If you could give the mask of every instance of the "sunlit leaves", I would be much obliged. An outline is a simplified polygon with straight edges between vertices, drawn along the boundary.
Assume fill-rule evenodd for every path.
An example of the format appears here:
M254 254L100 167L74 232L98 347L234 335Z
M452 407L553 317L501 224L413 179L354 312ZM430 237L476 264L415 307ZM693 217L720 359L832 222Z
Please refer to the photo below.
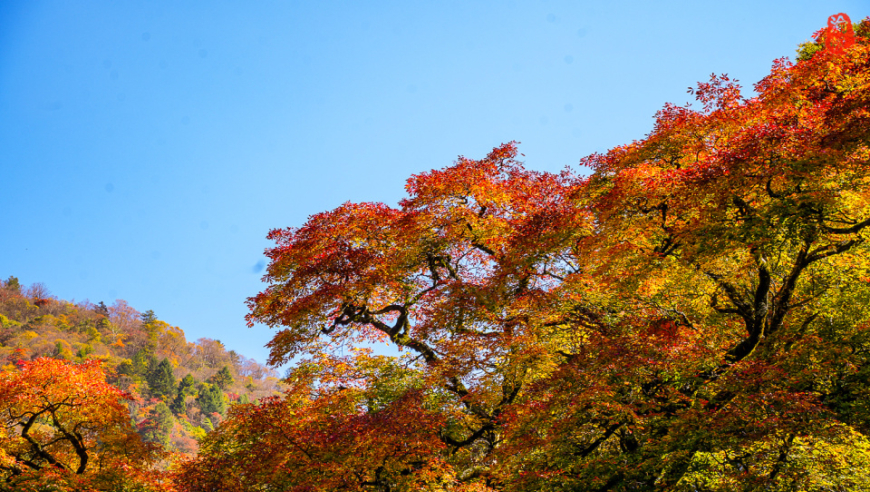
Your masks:
M284 398L238 407L210 439L202 456L185 467L183 482L194 489L217 469L227 491L249 480L280 490L360 489L395 490L486 488L502 490L577 490L728 489L736 486L802 489L863 486L868 412L868 264L867 234L870 229L870 64L867 44L862 40L843 53L821 52L796 64L780 59L750 97L728 75L717 76L693 89L701 108L665 105L648 137L582 160L592 175L540 173L524 168L515 143L504 144L479 161L461 157L452 166L415 175L407 183L408 197L395 207L377 203L349 204L311 217L303 227L273 230L266 290L249 300L250 320L281 328L270 344L272 363L301 360L287 382L293 386ZM408 357L376 357L354 346L388 343Z
M108 384L98 361L91 361L78 365L55 359L41 358L21 363L15 369L0 372L0 421L3 425L0 435L0 472L4 486L20 491L53 483L60 490L117 490L127 487L136 487L141 490L159 487L154 474L149 474L149 468L156 456L154 449L144 445L131 426L129 414L125 402L129 395Z

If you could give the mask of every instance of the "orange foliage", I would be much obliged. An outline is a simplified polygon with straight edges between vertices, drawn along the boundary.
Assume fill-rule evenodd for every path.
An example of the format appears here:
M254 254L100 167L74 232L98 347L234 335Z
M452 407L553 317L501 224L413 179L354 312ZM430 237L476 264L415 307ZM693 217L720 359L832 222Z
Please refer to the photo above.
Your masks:
M249 321L280 328L270 344L272 364L302 360L289 378L307 382L280 400L234 412L210 439L197 461L188 464L182 481L191 490L215 468L226 471L212 486L232 490L248 478L263 486L295 490L361 489L412 490L424 483L433 489L574 490L730 489L733 485L862 488L870 481L855 463L870 464L866 434L870 429L868 337L859 328L869 321L863 307L870 294L863 281L870 267L867 233L870 229L870 47L863 38L844 51L822 50L797 65L780 59L750 98L744 97L738 83L723 74L693 90L702 108L664 106L647 138L583 159L592 175L537 173L520 164L515 143L504 144L479 161L461 157L453 166L412 176L406 188L410 196L394 208L380 203L349 203L311 217L302 227L271 230L266 290L249 300ZM388 343L412 355L387 362L342 354L359 343ZM398 436L410 452L408 460L393 446ZM394 422L421 421L397 434ZM274 431L275 444L258 440Z
M56 359L41 358L31 361L22 361L16 369L0 373L0 420L3 424L0 439L0 474L8 486L13 484L17 491L52 483L60 489L79 490L83 488L97 490L114 490L126 485L156 489L161 488L149 467L157 457L155 450L144 445L130 425L128 412L124 403L130 396L107 383L98 360L76 365Z

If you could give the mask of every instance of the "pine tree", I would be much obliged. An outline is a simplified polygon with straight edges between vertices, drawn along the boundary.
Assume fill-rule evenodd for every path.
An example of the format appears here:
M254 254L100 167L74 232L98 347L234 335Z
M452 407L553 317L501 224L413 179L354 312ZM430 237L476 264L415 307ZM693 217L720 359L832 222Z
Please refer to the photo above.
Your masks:
M170 408L176 415L180 415L186 411L185 401L186 397L196 394L195 386L196 382L190 373L179 382L177 392L175 397L171 403Z
M158 443L166 447L169 443L169 439L175 420L173 415L168 406L164 402L159 402L150 413L148 418L140 424L139 432L144 441Z
M199 390L196 400L200 408L203 413L209 415L213 413L223 414L226 408L226 404L223 393L220 388L215 385L207 383L200 383Z
M223 366L219 372L214 375L211 379L213 383L218 386L222 390L226 390L234 381L234 379L228 367L229 366Z
M108 308L103 301L101 301L95 306L94 311L97 313L105 317L109 317L109 313Z
M10 276L4 283L4 287L8 290L16 294L20 293L21 287L19 279L14 276Z
M157 320L156 316L152 309L147 311L141 314L140 318L143 324L146 325L152 324L153 322Z
M155 370L158 364L156 357L146 349L139 349L133 356L131 362L132 370L132 374L136 379L147 378L149 374Z
M171 364L165 357L156 367L154 370L149 372L147 379L149 388L154 396L165 400L175 394L176 384Z

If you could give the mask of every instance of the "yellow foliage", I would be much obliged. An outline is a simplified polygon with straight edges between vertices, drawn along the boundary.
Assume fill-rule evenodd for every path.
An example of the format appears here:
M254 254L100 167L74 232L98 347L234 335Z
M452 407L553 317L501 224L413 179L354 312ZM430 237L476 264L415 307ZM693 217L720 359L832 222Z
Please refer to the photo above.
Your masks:
M21 333L18 337L21 340L28 342L39 336L38 334L33 331L28 330Z

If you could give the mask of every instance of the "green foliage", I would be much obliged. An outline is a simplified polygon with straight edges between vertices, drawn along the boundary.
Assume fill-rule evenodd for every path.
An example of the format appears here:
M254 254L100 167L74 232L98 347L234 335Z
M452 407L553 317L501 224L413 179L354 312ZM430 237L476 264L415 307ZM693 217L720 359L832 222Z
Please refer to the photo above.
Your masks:
M139 432L144 441L158 443L164 446L168 446L170 437L175 421L174 417L168 406L164 403L160 402L150 411L147 419L140 424Z
M221 390L225 390L235 381L228 367L224 365L219 372L214 375L211 379L212 383L219 387Z
M153 370L148 373L147 378L148 386L153 396L166 400L175 394L176 384L171 363L165 357Z
M187 374L178 384L178 394L181 394L185 396L193 395L197 392L195 390L196 382L191 374Z
M183 419L180 421L181 425L185 432L186 432L199 442L206 437L206 430L201 427L195 426L188 421Z
M226 401L223 393L218 386L207 383L201 383L198 388L198 394L196 401L203 413L209 415L213 413L223 414L226 409Z
M377 356L361 358L360 370L370 381L365 394L365 403L369 411L380 411L410 391L420 389L423 384L419 372L408 368L401 363L407 360L394 357Z
M14 293L20 293L21 286L18 278L10 275L10 277L3 283L3 287L10 291Z
M808 41L800 44L797 53L797 61L800 62L805 61L810 59L818 52L824 49L824 47L822 43L815 41Z
M73 360L73 355L69 343L63 340L56 340L55 345L55 358L67 360Z
M86 334L90 328L96 326L96 322L92 319L84 318L75 323L73 328L76 333L82 334Z
M117 374L122 376L126 376L132 379L134 379L136 375L133 366L132 362L129 360L123 360L117 365L116 370Z
M158 425L165 433L168 437L169 432L174 424L175 420L169 408L165 403L161 402L155 406L154 412Z
M196 383L192 375L188 374L179 382L175 398L173 400L170 405L170 409L177 415L184 413L186 409L185 401L188 396L192 396L196 394L195 387Z
M95 312L103 316L107 317L109 316L109 312L108 308L103 301L100 301L95 307Z
M76 357L77 357L83 360L90 354L94 353L94 347L89 344L83 344L76 353Z
M100 328L106 328L109 324L109 312L108 308L102 300L95 307L95 312L101 317L96 321L96 325Z
M821 38L817 38L817 39L799 44L797 51L797 61L802 62L810 59L817 53L825 49L824 43ZM862 22L853 23L853 28L856 38L870 39L870 22L867 18L861 21Z
M133 369L133 373L139 378L143 379L157 367L158 363L157 359L149 350L141 349L135 353L131 361Z
M20 327L22 324L14 320L11 320L4 315L0 314L0 328L11 328Z
M184 414L186 410L185 397L179 392L173 399L169 406L169 407L174 414L179 415Z
M101 333L98 331L96 327L92 326L88 326L86 330L86 334L89 342L101 343L102 339Z
M146 325L153 324L157 319L155 314L153 310L149 310L141 314L140 318L143 324Z

